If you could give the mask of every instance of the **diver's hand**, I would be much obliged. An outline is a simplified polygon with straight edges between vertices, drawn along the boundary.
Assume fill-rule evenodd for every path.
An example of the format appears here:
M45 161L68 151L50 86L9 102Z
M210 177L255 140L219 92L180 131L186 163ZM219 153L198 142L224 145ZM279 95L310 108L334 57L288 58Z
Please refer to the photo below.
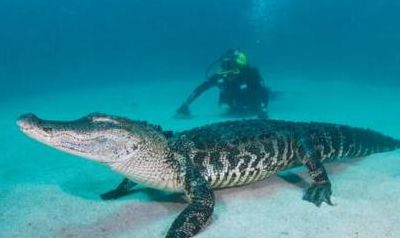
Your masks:
M189 117L191 114L189 109L189 105L186 103L184 103L181 107L180 106L176 112L177 116L184 117Z

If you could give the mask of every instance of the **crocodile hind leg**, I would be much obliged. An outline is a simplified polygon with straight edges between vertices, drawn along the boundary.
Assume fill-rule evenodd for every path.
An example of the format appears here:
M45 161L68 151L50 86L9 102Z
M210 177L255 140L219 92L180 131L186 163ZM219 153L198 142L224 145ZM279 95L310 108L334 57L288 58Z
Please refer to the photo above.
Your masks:
M330 198L332 194L331 184L329 180L325 169L320 161L315 159L309 159L305 165L307 168L308 172L313 180L313 184L307 189L303 197L304 200L314 203L318 208L324 201L329 205L333 205Z
M206 224L213 212L215 200L213 191L208 183L201 174L197 168L192 165L188 165L184 177L184 189L186 196L190 199L190 204L180 213L171 226L166 237L169 238L187 238L192 237L198 233Z
M331 184L324 167L319 157L319 154L314 148L311 141L307 139L299 139L298 155L301 161L307 169L308 172L313 181L313 183L305 192L303 199L310 202L314 203L318 207L324 202L330 205L333 205L330 198L332 194Z
M130 190L135 186L138 185L125 177L122 182L117 186L117 188L102 194L99 196L104 200L108 200L117 199L124 196L129 194L133 191Z

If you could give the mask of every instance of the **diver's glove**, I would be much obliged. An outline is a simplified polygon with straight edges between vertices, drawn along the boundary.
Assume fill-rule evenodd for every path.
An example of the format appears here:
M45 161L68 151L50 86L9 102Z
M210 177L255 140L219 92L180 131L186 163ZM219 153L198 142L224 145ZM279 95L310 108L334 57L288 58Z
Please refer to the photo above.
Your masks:
M184 103L181 107L179 107L176 113L179 117L180 116L186 117L191 115L189 108L189 107L188 103Z

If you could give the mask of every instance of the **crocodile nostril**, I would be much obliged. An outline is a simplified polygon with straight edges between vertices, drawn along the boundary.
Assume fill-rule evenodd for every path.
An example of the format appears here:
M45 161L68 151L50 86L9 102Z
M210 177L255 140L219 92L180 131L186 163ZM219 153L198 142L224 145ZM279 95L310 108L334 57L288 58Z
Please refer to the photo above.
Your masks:
M17 120L16 122L18 126L22 129L28 129L35 125L39 122L39 118L34 115L35 114L30 113L29 114L25 114L20 116Z

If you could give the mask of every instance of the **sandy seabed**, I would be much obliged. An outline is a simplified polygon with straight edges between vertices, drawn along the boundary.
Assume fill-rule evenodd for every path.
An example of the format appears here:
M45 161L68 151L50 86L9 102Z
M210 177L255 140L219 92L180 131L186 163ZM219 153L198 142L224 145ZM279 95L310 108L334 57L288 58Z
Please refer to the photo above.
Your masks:
M32 112L46 119L75 119L94 111L121 115L162 125L164 129L180 130L228 119L220 116L221 110L216 106L217 92L212 90L192 106L194 117L189 120L177 120L172 117L175 110L196 84L190 80L139 84L120 84L86 88L15 99L0 103L1 156L0 161L0 237L66 237L70 238L131 237L155 238L164 236L173 220L185 206L185 202L180 195L161 192L141 187L131 195L115 201L101 201L97 195L115 187L122 178L101 165L57 151L31 140L20 133L15 124L15 120L21 113ZM400 237L400 151L378 154L357 160L326 165L333 185L333 199L335 206L324 205L319 208L301 199L306 182L289 183L277 176L248 186L217 191L215 212L209 226L196 237L203 238L233 238L256 237L287 238L367 238ZM270 103L270 118L301 121L317 121L332 122L374 129L400 139L400 99L399 88L379 85L361 85L344 81L317 81L293 78L271 81L271 87L285 93L277 100ZM303 169L296 169L284 174L298 174L307 181L309 180Z

